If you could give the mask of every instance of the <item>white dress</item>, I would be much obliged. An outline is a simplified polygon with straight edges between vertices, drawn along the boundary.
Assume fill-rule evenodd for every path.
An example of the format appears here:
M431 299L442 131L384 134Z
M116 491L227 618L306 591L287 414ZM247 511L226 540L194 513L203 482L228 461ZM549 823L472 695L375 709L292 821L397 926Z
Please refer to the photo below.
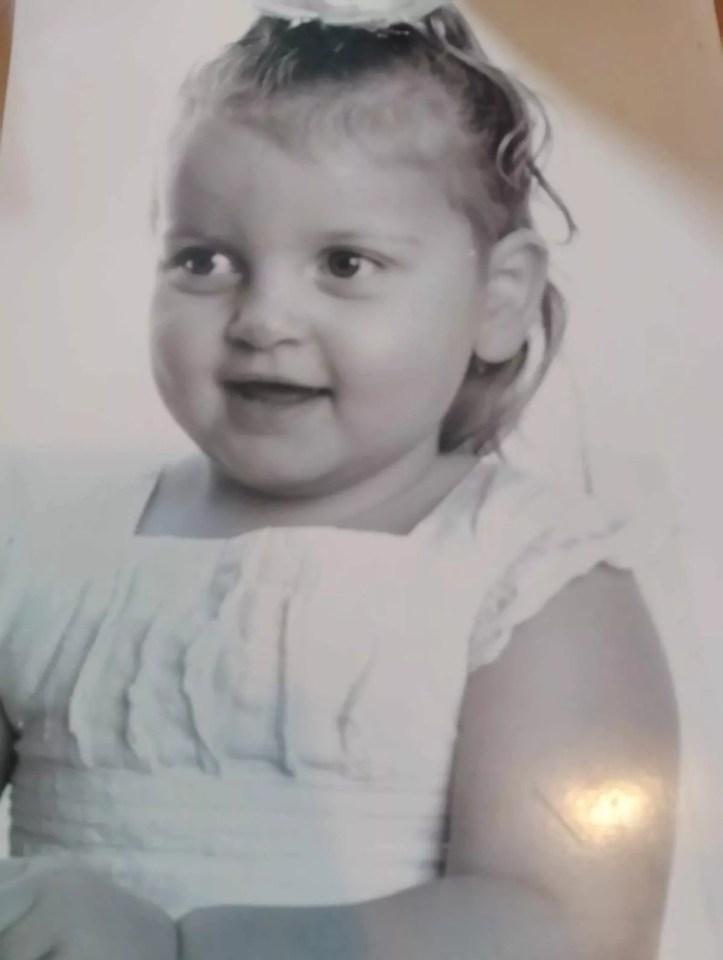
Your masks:
M603 561L629 566L626 519L610 516L595 499L565 494L488 456L408 536L321 528L274 528L219 541L135 536L136 525L158 481L159 468L76 476L17 459L2 468L0 551L0 700L19 735L11 808L11 850L13 857L76 854L177 916L195 907L218 904L318 905L374 899L426 881L436 875L444 858L448 785L460 705L469 673L500 656L515 626L533 615L565 584Z

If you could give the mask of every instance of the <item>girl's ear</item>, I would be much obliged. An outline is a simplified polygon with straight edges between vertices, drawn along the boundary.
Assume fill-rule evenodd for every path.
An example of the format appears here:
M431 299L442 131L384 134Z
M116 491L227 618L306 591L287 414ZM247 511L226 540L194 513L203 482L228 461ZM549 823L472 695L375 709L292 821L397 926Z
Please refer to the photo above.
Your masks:
M540 321L543 297L548 280L548 255L546 246L537 233L530 229L521 229L508 235L496 244L490 255L488 265L483 316L478 329L475 352L482 361L494 364L509 360L520 350L534 325Z

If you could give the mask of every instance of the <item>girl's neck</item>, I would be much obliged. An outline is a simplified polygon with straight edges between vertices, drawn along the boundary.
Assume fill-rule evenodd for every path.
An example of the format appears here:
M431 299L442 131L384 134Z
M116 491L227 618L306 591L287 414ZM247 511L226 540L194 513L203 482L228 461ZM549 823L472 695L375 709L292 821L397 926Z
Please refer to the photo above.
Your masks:
M204 457L197 455L166 469L138 529L140 535L169 535L198 538L228 538L266 527L333 527L403 534L411 531L458 484L475 464L470 456L440 455L435 451L418 449L385 469L344 488L315 497L297 498L269 497L247 489Z

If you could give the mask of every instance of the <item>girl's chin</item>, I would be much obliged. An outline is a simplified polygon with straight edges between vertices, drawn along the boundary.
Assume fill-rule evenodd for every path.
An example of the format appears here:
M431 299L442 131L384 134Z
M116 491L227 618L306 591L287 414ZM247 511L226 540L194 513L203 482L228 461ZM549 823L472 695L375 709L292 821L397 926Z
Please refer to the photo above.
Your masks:
M226 482L240 486L250 493L261 498L293 499L327 495L335 491L335 472L333 463L325 464L320 456L313 457L301 452L291 456L282 452L259 449L257 444L249 444L247 450L219 454L209 453L217 474Z

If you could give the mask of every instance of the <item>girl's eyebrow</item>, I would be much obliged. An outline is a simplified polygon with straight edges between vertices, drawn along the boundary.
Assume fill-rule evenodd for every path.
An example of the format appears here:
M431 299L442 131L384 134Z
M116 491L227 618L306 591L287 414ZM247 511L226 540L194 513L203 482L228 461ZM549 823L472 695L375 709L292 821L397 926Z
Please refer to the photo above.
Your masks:
M423 245L423 240L412 235L389 232L372 227L351 229L323 231L310 236L312 242L321 246L364 246L374 242L386 243L410 249L420 249ZM222 253L238 256L240 252L238 244L226 236L197 228L189 228L182 223L169 226L162 233L163 243L180 243L197 244L212 247Z
M238 255L238 246L226 237L196 228L188 228L181 225L168 227L163 233L162 238L164 243L196 244L211 247L222 253Z
M394 244L411 248L420 248L423 244L422 240L414 236L383 231L378 228L361 228L353 230L333 231L326 232L320 235L325 243L340 245L352 245L356 243L373 241L390 242Z

